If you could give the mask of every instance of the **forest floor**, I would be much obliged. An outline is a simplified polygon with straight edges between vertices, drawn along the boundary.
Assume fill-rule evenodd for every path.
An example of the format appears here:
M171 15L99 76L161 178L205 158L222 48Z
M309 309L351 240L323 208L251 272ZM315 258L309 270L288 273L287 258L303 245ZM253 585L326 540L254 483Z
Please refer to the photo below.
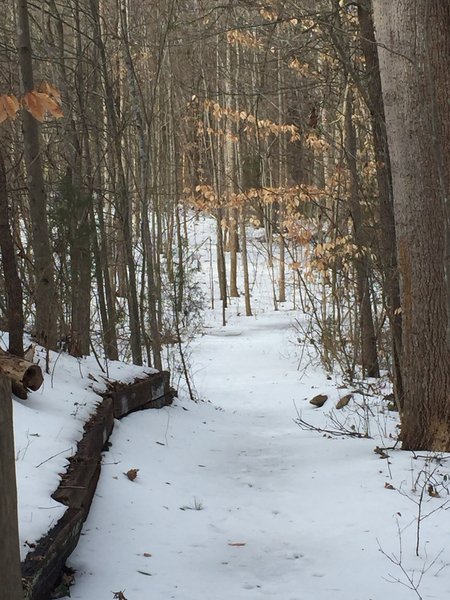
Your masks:
M450 471L449 457L415 456L397 449L386 451L390 458L381 458L373 449L395 445L396 415L388 411L374 381L359 386L348 406L339 411L334 408L339 399L355 389L327 376L300 347L294 321L304 318L287 303L274 312L270 302L271 286L263 274L262 258L253 276L254 317L243 317L243 298L235 299L227 312L227 326L222 327L220 307L206 310L203 332L191 343L189 361L199 402L192 402L181 383L179 397L170 408L135 413L116 423L109 451L105 453L100 481L79 544L68 563L76 572L70 598L78 600L161 600L165 599L190 600L377 600L442 599L450 596L450 537L447 484ZM214 264L204 253L201 266L205 292L209 285L208 264ZM323 408L314 408L308 401L318 393L329 395ZM295 422L300 417L320 430L306 431ZM134 482L123 475L130 469L140 469ZM344 431L367 433L369 437L360 438L343 435ZM256 267L258 251L254 250L252 264ZM414 555L419 532L419 556ZM199 239L206 232L197 224ZM338 430L334 436L319 429Z

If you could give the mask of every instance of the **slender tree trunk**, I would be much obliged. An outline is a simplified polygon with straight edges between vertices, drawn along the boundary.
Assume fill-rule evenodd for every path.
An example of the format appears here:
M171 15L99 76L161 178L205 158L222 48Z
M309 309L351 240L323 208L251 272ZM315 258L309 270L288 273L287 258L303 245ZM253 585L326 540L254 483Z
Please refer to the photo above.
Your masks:
M245 302L246 316L252 316L251 302L250 297L249 272L248 265L247 240L246 229L245 206L241 208L240 224L241 234L241 251L243 270L244 288Z
M23 595L20 564L20 555L18 529L17 494L16 481L12 401L10 380L4 376L0 374L0 503L0 563L2 572L1 581L1 591L2 597L8 600L23 600Z
M149 316L153 362L157 369L162 370L161 349L161 339L157 311L157 278L155 272L155 254L152 233L150 229L149 216L148 188L149 168L149 151L146 138L149 134L150 123L145 118L145 113L141 104L136 77L136 72L131 54L128 27L128 0L121 0L121 25L123 40L123 54L126 67L136 123L139 152L139 182L141 201L141 213L143 246L147 263L148 281L148 294Z
M7 309L7 318L9 337L9 352L19 357L23 357L23 331L24 327L23 308L23 300L22 287L18 272L13 239L10 227L9 210L5 165L1 146L0 148L0 249L5 285Z
M27 111L23 111L22 121L23 125L24 147L24 154L27 168L30 205L30 212L32 224L32 241L34 258L35 278L35 284L34 297L36 310L35 325L35 334L38 342L48 347L56 347L56 311L53 258L50 246L47 216L47 204L41 156L38 124L34 117ZM28 4L27 0L16 0L17 13L18 45L19 64L22 92L26 93L34 89L34 85L31 42L29 25Z
M130 342L133 362L138 365L142 364L142 354L140 330L139 308L136 283L136 270L133 252L133 241L131 225L131 214L127 192L127 184L122 161L122 136L117 121L116 108L114 104L115 95L112 88L107 67L108 63L100 25L99 4L98 0L90 0L90 6L94 21L95 32L94 30L95 41L99 49L101 68L105 93L105 105L113 139L113 146L115 154L118 183L118 212L119 222L123 239L123 243L126 266L127 291L126 295L129 313L130 337Z
M365 78L363 82L368 93L363 95L367 102L371 117L373 141L376 164L376 170L380 226L379 251L382 268L384 293L386 299L392 344L393 365L392 370L394 393L398 407L401 408L403 403L403 391L401 367L402 343L402 317L400 309L400 293L398 272L392 184L391 167L386 131L385 117L381 86L380 71L372 15L372 0L361 0L358 5L358 14L361 37L361 46L365 60L366 68Z
M392 169L399 269L401 280L401 303L403 318L403 368L404 400L401 435L404 449L450 451L450 348L447 330L449 320L448 309L448 284L446 280L448 261L448 187L450 171L450 116L448 102L450 95L450 71L447 64L450 51L450 4L441 0L413 3L408 0L374 0L374 12L386 122Z
M364 230L362 210L360 203L360 196L356 157L357 151L356 135L352 119L353 111L352 91L348 85L345 112L346 138L346 157L350 173L350 192L349 199L351 215L353 223L353 231L355 243L358 248L360 255L355 260L361 341L361 363L364 377L380 377L379 369L375 330L374 326L371 303L369 276L369 266L366 254L369 244L367 236Z

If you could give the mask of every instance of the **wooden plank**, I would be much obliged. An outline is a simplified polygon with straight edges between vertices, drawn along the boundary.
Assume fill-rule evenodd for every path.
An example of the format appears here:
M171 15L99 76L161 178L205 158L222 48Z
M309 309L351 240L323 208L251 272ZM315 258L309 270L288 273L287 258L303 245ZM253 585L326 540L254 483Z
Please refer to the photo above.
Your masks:
M14 445L13 420L11 390L11 384L9 379L0 374L0 533L0 558L1 582L0 597L10 600L22 600L22 591L20 569L20 556L18 530L17 497Z
M172 402L172 397L169 387L169 373L164 371L150 376L144 380L135 383L130 385L118 385L113 387L109 392L114 402L114 414L115 418L121 418L134 411L150 408L160 408Z
M83 438L78 444L77 451L74 456L69 459L69 466L59 486L51 496L57 501L72 508L85 508L90 506L100 470L101 452L113 429L113 403L111 398L104 398L96 412L86 424Z
M159 408L172 402L172 395L169 384L169 372L161 372L132 384L116 384L98 405L96 412L85 425L83 437L78 444L76 453L70 460L69 467L58 488L51 497L69 507L66 513L51 531L40 540L35 550L28 554L22 566L22 573L24 578L25 600L48 600L51 592L60 580L66 560L76 546L82 529L82 525L88 514L96 488L101 468L101 453L113 429L114 417L120 418L133 411L148 408Z
M52 591L59 580L66 561L75 548L78 542L85 516L84 511L69 508L53 529L40 540L35 550L29 553L22 565L22 572L24 595L24 600L48 600Z

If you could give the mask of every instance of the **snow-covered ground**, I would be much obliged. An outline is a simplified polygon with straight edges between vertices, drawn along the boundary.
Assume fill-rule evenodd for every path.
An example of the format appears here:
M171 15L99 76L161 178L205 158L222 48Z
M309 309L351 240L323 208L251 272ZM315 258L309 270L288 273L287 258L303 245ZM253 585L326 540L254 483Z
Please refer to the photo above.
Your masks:
M161 410L135 413L116 423L109 451L104 454L102 472L90 514L69 565L76 571L71 597L78 600L159 600L173 598L179 600L330 600L443 599L450 596L450 524L446 489L450 475L450 460L416 456L396 450L388 450L389 460L372 451L377 446L394 446L395 418L370 387L357 386L366 395L356 394L344 410L333 410L337 400L352 390L329 378L317 367L300 365L292 322L302 316L286 303L277 313L271 307L271 286L265 274L263 254L256 243L251 253L253 266L258 264L253 286L254 317L244 317L243 298L236 299L227 311L228 326L222 328L220 307L207 311L204 335L195 339L190 349L191 368L200 402L192 403L183 387L174 405ZM305 422L327 429L368 432L371 437L361 439L303 430L295 422L299 415ZM319 392L330 396L323 408L314 408L308 401ZM208 257L203 253L204 290L209 288ZM196 224L199 243L209 231L202 221ZM140 469L133 482L124 474L131 469ZM415 556L418 530L420 557ZM33 440L24 457L33 453ZM28 410L46 409L43 403ZM30 424L29 436L36 431Z
M101 398L96 392L106 391L106 379L117 380L127 383L142 376L143 372L154 372L154 370L116 362L109 362L104 373L93 357L76 359L63 353L50 352L50 373L44 375L44 383L40 390L29 393L27 400L13 399L16 470L18 489L18 507L20 548L22 561L33 546L64 514L66 507L50 498L60 483L60 474L65 472L69 457L76 453L77 443L82 437L84 424L93 413ZM46 358L45 349L36 347L34 359L45 371ZM1 334L2 348L7 348L8 339L6 334Z

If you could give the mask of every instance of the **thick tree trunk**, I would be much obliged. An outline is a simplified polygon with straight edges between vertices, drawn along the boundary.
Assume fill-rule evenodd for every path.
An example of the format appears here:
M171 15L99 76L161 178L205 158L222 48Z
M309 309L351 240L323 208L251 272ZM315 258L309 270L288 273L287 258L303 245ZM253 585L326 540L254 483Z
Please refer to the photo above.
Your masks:
M1 597L10 600L23 600L23 595L20 564L20 557L18 527L17 496L15 465L15 460L11 388L9 379L0 373L0 505L0 562L2 574L1 579Z
M403 352L402 363L404 394L401 435L404 449L427 449L437 451L450 451L450 349L447 332L448 322L448 289L446 279L446 261L448 226L448 188L450 164L450 118L448 102L450 95L450 72L447 65L450 52L450 4L441 0L416 3L405 0L374 0L374 13L389 146L391 158L399 269L401 280L401 303L403 318Z
M32 224L32 241L34 257L35 277L35 286L34 297L36 309L35 326L35 334L38 341L46 347L56 347L56 322L54 272L53 258L50 246L47 218L47 206L41 156L38 123L28 111L23 111L22 117L24 141L24 154L27 168L30 205L30 212ZM24 0L17 0L18 53L22 92L26 93L34 89L31 42L30 37L28 9L28 2Z
M23 300L22 287L18 272L13 239L10 227L9 210L5 167L3 154L0 146L0 252L2 260L2 264L5 283L7 310L7 318L9 337L9 352L23 358L23 331L24 327L23 308Z

